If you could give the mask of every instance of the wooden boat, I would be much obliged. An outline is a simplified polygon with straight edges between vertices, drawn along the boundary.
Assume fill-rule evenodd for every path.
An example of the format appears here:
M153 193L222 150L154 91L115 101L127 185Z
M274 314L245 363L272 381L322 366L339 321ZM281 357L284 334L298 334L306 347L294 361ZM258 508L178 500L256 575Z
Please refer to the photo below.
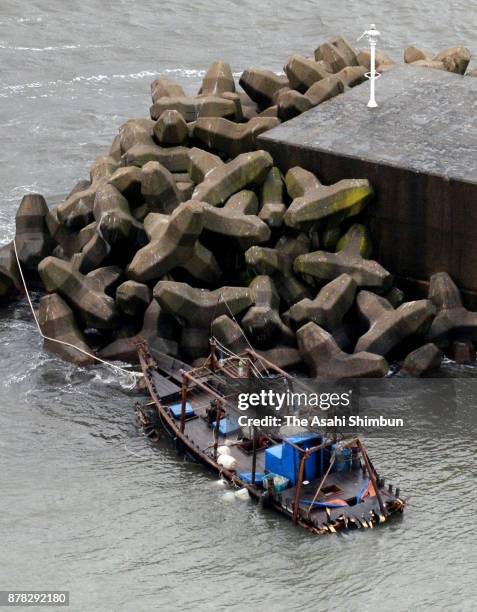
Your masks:
M341 529L372 527L387 520L391 515L404 512L405 504L399 491L378 475L360 438L349 438L312 431L286 436L253 427L252 431L238 427L235 419L237 392L247 379L253 378L279 385L293 384L294 378L250 349L238 355L230 354L224 358L218 358L215 343L211 341L211 354L201 367L193 368L173 358L150 350L145 342L139 342L137 347L141 368L152 401L143 406L136 404L136 415L146 434L153 440L159 438L162 429L174 440L178 449L222 476L239 489L248 491L252 498L259 500L315 534L333 533Z

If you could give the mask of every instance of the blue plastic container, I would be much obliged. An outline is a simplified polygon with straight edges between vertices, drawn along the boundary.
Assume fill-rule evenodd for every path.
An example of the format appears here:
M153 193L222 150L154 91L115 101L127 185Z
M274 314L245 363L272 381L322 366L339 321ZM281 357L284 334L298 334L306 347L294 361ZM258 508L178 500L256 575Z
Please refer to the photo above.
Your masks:
M298 472L301 458L301 453L295 448L286 442L275 445L265 450L265 470L286 477L294 486L297 482ZM322 471L322 454L320 450L310 456L305 462L303 479L311 481L318 477ZM294 436L286 439L290 442L301 447L305 450L320 444L322 439L321 437L313 434L302 436Z
M219 433L224 436L230 435L236 433L240 429L236 418L228 416L223 418L219 422ZM212 422L212 428L214 429L216 425L216 422Z
M252 473L250 472L242 472L244 473L239 473L238 476L244 483L248 484L252 484ZM259 487L262 486L263 479L265 476L265 474L261 472L256 472L255 477L255 486Z
M170 406L169 407L170 410L172 414L175 419L181 419L182 405L181 403L177 403ZM191 418L189 417L195 416L195 413L191 406L189 402L186 402L186 407L185 414L186 418Z
M263 476L262 481L262 486L265 491L268 487L268 481L273 480L275 490L277 493L287 489L291 486L290 480L282 475L272 473L268 473Z

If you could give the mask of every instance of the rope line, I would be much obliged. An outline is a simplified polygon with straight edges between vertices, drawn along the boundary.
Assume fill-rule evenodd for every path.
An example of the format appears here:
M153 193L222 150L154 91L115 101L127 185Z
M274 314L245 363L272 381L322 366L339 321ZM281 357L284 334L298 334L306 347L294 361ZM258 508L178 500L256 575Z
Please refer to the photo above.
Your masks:
M34 309L31 299L23 273L17 250L15 238L13 241L14 250L21 278L28 302L40 336L46 340L72 348L96 361L123 372L134 377L141 377L143 376L142 372L131 371L105 360L71 343L44 335Z
M249 340L248 340L247 336L242 328L238 323L231 309L226 300L223 296L222 291L220 294L220 298L224 303L232 319L237 325L246 342L251 350L255 352L253 347ZM271 376L266 366L257 354L257 357L265 371L267 376Z

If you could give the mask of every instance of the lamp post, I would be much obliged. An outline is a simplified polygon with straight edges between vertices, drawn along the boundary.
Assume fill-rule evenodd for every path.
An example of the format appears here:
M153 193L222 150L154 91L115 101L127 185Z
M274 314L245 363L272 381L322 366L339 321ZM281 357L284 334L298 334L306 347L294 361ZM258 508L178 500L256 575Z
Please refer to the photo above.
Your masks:
M378 106L375 97L375 80L382 75L376 72L376 47L377 41L380 36L380 32L376 28L375 24L371 24L370 29L365 31L358 40L358 41L365 37L367 38L370 46L370 71L365 76L370 80L370 98L367 105L370 108L374 108Z

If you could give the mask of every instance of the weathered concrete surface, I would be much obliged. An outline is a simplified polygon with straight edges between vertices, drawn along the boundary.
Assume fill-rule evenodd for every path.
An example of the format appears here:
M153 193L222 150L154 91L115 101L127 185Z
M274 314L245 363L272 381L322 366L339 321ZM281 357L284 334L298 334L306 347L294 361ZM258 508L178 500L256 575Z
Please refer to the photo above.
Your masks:
M156 300L152 300L144 314L143 324L139 333L133 336L125 337L119 337L98 352L99 357L108 360L119 360L134 363L138 362L138 354L136 346L136 342L140 339L145 339L151 348L160 352L172 355L177 357L178 349L177 337L178 333L178 324L171 315L164 312L159 305Z
M289 319L293 323L294 327L298 328L310 321L316 323L332 333L336 331L342 324L343 317L353 304L356 292L356 282L347 274L343 274L325 285L319 292L314 301L306 298L296 303L289 309L286 319Z
M369 325L368 331L358 339L354 352L366 351L385 356L402 341L408 337L417 334L422 335L426 333L435 314L435 308L430 300L420 300L404 303L395 310L386 299L368 291L360 291L357 297L357 306L360 313Z
M40 261L45 257L50 254L54 246L46 221L46 217L49 211L45 200L41 194L29 194L24 196L16 214L16 229L15 240L19 259L22 265L28 270L35 271Z
M443 357L442 353L434 343L428 343L408 354L404 361L400 373L415 377L424 376L439 369Z
M17 263L14 251L13 242L12 242L0 247L0 299L9 297L16 293L21 288L21 280Z
M216 61L211 64L203 80L199 93L205 95L220 95L228 92L231 93L235 92L235 84L231 68L228 63L221 61Z
M261 185L265 179L270 169L273 165L272 157L264 151L256 151L239 155L233 160L210 171L203 182L195 188L193 198L216 206L225 202L230 196L247 187L253 185Z
M267 224L255 215L249 214L245 214L238 212L229 206L218 208L209 204L203 203L203 228L213 233L218 234L229 239L231 243L237 246L242 250L246 250L252 246L267 241L270 237L270 230Z
M244 124L238 124L232 121L222 118L217 117L207 118L206 117L197 119L193 131L194 137L199 139L209 148L225 153L230 157L235 157L240 154L256 149L256 140L258 135L278 125L280 121L271 117L257 117Z
M123 274L123 272L121 268L117 266L105 266L96 269L86 274L85 278L92 288L97 291L103 292L110 296L114 295L115 289Z
M110 329L116 326L117 313L113 299L105 294L92 288L86 277L73 268L72 264L51 256L42 260L38 267L38 271L46 290L51 293L56 292L73 308L86 327L101 329Z
M299 350L303 359L309 368L311 376L339 380L337 379L368 377L384 377L388 371L388 364L383 357L367 352L360 352L350 355L342 351L329 333L313 322L309 322L298 330L297 335Z
M164 311L171 314L178 320L182 327L180 339L181 352L191 361L198 358L207 356L209 352L210 327L214 319L224 314L231 314L236 315L244 310L253 303L253 294L249 288L237 287L223 287L214 291L210 291L194 288L184 283L169 281L159 281L154 288L154 297Z
M369 248L367 244L365 227L355 223L338 243L338 252L334 253L323 251L316 251L298 256L294 262L294 271L305 277L309 276L322 280L333 279L344 273L349 274L359 287L368 287L382 293L390 289L393 281L393 276L376 261L368 259L369 253Z
M129 316L139 316L146 310L150 303L152 298L152 291L147 285L130 280L128 280L121 284L116 291L116 302L120 311Z
M76 350L73 348L60 343L45 339L44 344L45 349L58 355L65 360L80 366L88 366L94 364L94 359L83 353L86 352L91 354L92 351L87 344L82 333L78 327L71 309L61 297L55 293L45 295L41 298L39 304L38 319L42 332L48 337L61 342L67 342L77 347L82 350Z
M155 229L150 227L148 231L151 236L151 241L144 247L137 251L129 266L127 272L130 279L140 282L145 282L159 278L175 268L182 268L186 270L197 279L206 283L214 283L220 278L220 269L212 253L201 244L198 239L203 229L203 203L192 200L182 204L167 218L162 217L155 224Z
M435 306L437 310L437 314L428 332L428 339L442 347L447 347L452 340L466 338L472 341L477 341L477 313L469 311L463 307L459 291L449 274L442 272L433 275L430 280L429 291L429 298Z
M188 130L186 122L181 114L176 110L165 110L160 116L156 122L153 129L156 139L159 144L164 146L173 145L181 145L188 141Z
M310 242L308 237L302 233L296 237L282 236L274 248L254 246L247 250L245 258L247 264L257 275L268 275L272 278L280 296L286 304L292 304L299 300L309 297L310 290L295 274L293 270L293 263L297 257L308 252Z
M477 80L464 78L448 72L422 69L407 65L396 67L384 73L377 84L378 109L366 108L369 92L367 84L360 85L286 123L258 137L259 146L269 151L283 172L294 166L301 166L318 173L323 184L331 184L343 179L367 178L373 186L376 195L375 203L367 209L371 231L376 243L375 258L392 272L400 276L426 281L432 273L447 270L460 288L477 297L477 267L472 256L477 240Z
M280 317L279 311L280 297L270 276L260 275L255 278L250 285L250 289L253 294L255 304L247 311L242 320L242 326L248 338L252 339L257 348L265 349L273 346L278 343L292 345L296 344L295 335L290 328L287 327Z

